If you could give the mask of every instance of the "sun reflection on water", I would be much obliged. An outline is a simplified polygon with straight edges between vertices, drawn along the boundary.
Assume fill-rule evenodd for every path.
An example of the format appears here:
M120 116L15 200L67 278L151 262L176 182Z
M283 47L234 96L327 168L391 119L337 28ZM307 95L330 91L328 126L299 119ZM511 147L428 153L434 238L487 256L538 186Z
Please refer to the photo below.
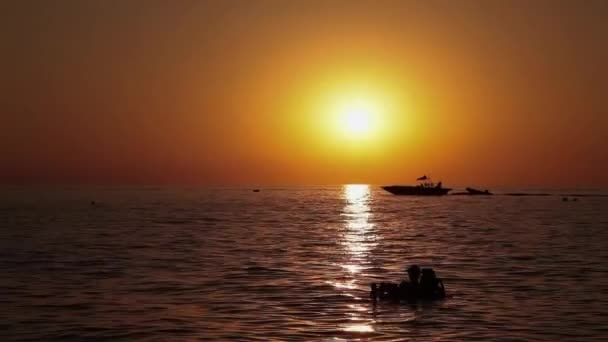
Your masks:
M373 332L374 330L372 326L367 324L355 324L347 326L343 329L343 330L347 332Z
M353 264L348 264L346 265L342 265L342 269L343 268L349 272L355 274L353 273L358 273L363 268L359 265Z
M369 185L355 184L350 185L345 185L343 189L343 195L346 203L342 215L345 219L346 227L343 243L351 255L352 260L357 262L342 266L353 273L355 273L361 270L360 261L368 256L370 247L375 239L375 234L373 234L374 226L370 221L372 216L369 204L371 198L371 194Z
M351 185L345 185L343 189L343 197L345 201L345 205L342 214L344 220L343 233L341 242L348 254L347 258L341 266L344 271L343 279L349 279L334 283L334 286L342 291L354 291L358 289L357 278L369 263L370 249L374 247L376 243L375 225L371 222L372 216L370 205L371 198L372 196L369 185L355 184ZM368 309L365 304L360 302L347 305L350 311L348 314L353 323L341 327L341 330L348 332L361 333L374 332L373 320L364 316ZM360 301L362 299L354 295L353 298Z

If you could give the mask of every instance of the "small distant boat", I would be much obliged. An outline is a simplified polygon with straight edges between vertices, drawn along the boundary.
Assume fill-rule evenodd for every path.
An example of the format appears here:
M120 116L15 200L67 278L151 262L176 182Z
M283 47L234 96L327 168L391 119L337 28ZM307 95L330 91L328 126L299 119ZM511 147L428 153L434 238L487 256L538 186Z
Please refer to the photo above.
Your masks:
M451 188L443 188L441 182L434 184L429 177L425 175L416 179L421 183L415 186L405 185L399 185L383 186L382 189L395 195L420 196L438 196L447 195Z
M466 189L469 195L494 195L488 190L480 190L468 187Z
M260 189L253 189L253 192L260 192Z

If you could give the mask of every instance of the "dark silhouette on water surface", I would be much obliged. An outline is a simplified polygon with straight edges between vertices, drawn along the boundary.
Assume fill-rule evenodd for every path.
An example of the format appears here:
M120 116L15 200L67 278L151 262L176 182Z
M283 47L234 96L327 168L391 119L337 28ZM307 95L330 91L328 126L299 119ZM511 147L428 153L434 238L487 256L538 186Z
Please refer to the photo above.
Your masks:
M437 278L433 269L431 268L420 269L419 265L412 265L407 270L409 281L403 281L399 284L386 282L382 282L379 284L374 283L370 284L370 296L373 301L380 300L388 300L396 302L403 300L410 302L414 302L420 300L439 300L445 298L445 288L441 279Z
M493 193L486 189L487 190L480 190L468 187L467 187L465 192L457 192L450 195L466 195L471 196L482 195L486 195L486 196L490 195L494 195Z
M426 299L445 298L445 288L441 279L437 278L435 273L432 268L426 268L422 270L422 276L420 280L420 297Z
M503 194L506 196L552 196L551 194L547 193L521 193L517 192L519 193L509 193Z
M442 183L443 182L433 183L430 177L424 175L415 179L420 183L417 185L397 185L381 186L382 189L394 195L409 196L441 196L446 195L453 189L449 188L443 188ZM575 197L607 197L608 194L587 193L575 194L538 193L518 192L510 192L497 195L508 196L560 196L577 198ZM487 196L495 194L487 190L481 190L471 187L467 187L464 192L460 192L452 193L452 195L472 195L474 196L483 195Z
M382 189L395 195L410 196L440 196L447 195L452 189L443 187L442 182L434 183L432 182L430 177L425 175L416 179L421 184L415 185L399 185L381 186ZM558 196L581 197L607 197L608 194L587 194L583 193L579 194L567 194L545 193L512 192L511 192L509 193L498 194L504 196ZM475 196L480 195L495 195L487 189L483 190L467 187L464 192L453 193L452 195L471 195Z
M596 193L597 194L589 193L576 193L572 194L540 193L506 193L500 195L507 196L558 196L562 197L562 199L570 197L572 197L572 200L575 201L580 197L580 198L585 197L608 197L608 194L604 194Z
M436 184L433 183L430 178L425 175L416 179L421 183L415 186L409 185L400 185L382 186L382 189L395 195L410 196L439 196L446 195L452 188L443 188L441 181Z

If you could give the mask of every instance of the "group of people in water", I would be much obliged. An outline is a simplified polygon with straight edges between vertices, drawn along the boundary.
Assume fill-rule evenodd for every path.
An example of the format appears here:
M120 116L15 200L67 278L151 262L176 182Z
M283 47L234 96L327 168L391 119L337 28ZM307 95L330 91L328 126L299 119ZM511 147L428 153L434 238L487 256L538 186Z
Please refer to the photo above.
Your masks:
M370 296L373 300L384 299L398 301L402 300L415 301L420 299L429 300L441 299L445 298L445 288L441 279L436 277L435 271L431 268L422 269L417 265L412 265L407 270L409 278L409 282L404 280L400 284L383 282L378 284L372 282Z

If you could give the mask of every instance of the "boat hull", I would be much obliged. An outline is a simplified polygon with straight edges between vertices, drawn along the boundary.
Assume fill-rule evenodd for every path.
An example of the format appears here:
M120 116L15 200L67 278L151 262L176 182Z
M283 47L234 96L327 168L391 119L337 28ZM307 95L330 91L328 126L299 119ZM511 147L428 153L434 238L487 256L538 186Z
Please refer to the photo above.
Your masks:
M451 188L426 187L418 186L406 186L395 185L391 186L384 186L381 188L390 193L395 195L406 196L440 196L447 195Z
M492 193L487 190L481 191L483 190L479 190L472 188L467 187L466 189L469 195L492 195Z

